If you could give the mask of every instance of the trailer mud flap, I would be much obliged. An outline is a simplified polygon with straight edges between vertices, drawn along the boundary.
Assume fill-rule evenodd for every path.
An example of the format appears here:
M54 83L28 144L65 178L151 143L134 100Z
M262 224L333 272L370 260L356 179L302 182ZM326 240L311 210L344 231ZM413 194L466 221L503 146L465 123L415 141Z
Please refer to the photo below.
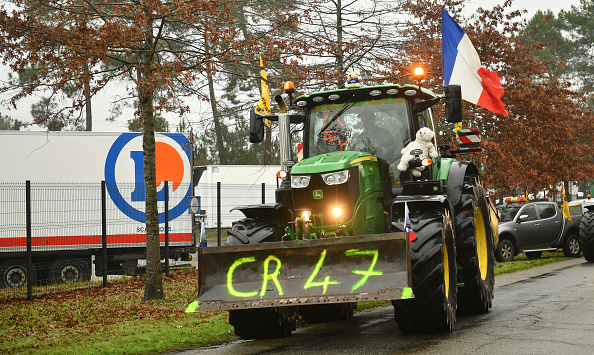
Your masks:
M198 260L199 282L198 311L213 311L295 305L354 302L378 300L394 300L412 297L410 277L409 244L405 233L386 233L388 234L354 236L335 238L290 241L238 246L228 246L200 248Z

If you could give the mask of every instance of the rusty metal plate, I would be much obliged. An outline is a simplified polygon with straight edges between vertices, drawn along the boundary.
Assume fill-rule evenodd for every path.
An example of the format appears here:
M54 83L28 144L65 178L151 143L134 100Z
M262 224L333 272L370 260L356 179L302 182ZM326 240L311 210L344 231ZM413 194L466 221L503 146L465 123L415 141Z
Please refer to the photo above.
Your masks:
M228 246L201 248L198 260L199 268L199 311L211 311L293 305L336 303L379 300L393 300L402 298L402 291L410 285L409 270L408 243L405 233L387 233L389 234L355 236L335 238L290 241L238 246Z

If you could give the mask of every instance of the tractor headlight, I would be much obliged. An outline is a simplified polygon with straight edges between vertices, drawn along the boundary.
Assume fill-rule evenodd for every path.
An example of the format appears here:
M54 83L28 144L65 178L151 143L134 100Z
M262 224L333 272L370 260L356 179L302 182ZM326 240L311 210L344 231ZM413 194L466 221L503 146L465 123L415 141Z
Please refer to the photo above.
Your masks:
M324 182L328 185L335 185L342 184L347 182L349 177L349 173L348 170L341 170L343 171L339 171L323 174L321 175Z
M310 181L311 177L306 175L302 176L296 175L292 175L291 178L291 187L294 188L304 188L308 186Z

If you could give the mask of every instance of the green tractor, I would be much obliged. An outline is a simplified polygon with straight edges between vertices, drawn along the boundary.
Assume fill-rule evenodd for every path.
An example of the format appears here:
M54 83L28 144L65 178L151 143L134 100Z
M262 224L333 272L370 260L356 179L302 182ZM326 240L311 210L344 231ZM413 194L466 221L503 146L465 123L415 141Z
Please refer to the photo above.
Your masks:
M279 95L275 99L280 107L280 114L263 117L253 113L250 122L250 142L255 143L263 140L264 119L278 121L282 168L281 183L275 194L276 203L237 207L246 217L233 223L225 246L201 248L199 252L199 311L229 310L229 320L238 336L247 339L286 336L294 330L299 316L309 322L323 322L350 318L359 301L391 300L399 330L408 334L448 332L453 328L457 313L478 314L487 312L491 306L494 288L494 249L497 243L497 216L473 163L454 159L456 155L479 149L474 143L469 150L453 151L445 144L431 160L421 149L412 150L404 161L402 153L422 128L434 129L431 107L444 100L447 122L461 122L460 86L446 86L443 98L413 85L382 85L318 92L293 99L289 90L290 108L300 114L288 114L285 102ZM302 132L303 160L296 162L291 159L292 135ZM437 147L434 138L431 144L437 153Z

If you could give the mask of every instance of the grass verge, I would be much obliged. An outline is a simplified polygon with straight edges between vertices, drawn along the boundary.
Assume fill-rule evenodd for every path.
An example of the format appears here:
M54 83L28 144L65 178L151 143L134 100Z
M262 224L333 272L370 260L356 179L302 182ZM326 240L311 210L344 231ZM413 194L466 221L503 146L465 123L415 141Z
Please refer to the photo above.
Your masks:
M33 302L11 299L0 300L0 331L2 335L0 343L0 354L157 354L224 343L236 339L227 320L228 312L184 313L185 308L197 297L197 273L195 269L171 272L170 277L162 276L166 300L141 302L144 290L144 276L110 282L109 287L94 286L86 289L36 296ZM529 260L522 254L511 262L496 264L495 273L499 275L568 259L560 252L545 252L541 259ZM358 312L392 305L390 301L359 303Z

